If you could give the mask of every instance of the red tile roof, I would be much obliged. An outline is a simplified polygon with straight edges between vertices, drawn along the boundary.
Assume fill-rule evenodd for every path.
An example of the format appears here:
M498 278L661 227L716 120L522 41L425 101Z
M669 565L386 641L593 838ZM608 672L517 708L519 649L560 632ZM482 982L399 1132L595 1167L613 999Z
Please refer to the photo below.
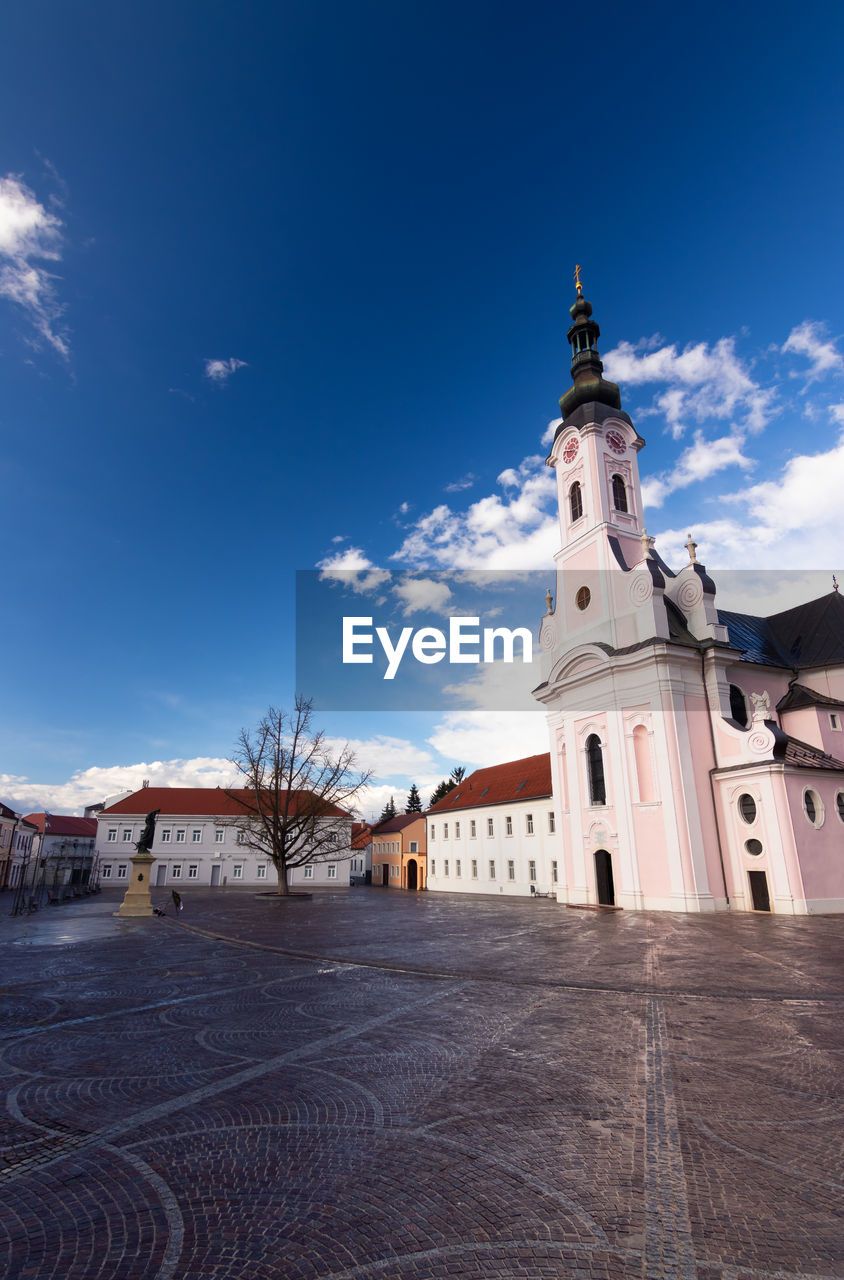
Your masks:
M417 812L413 813L398 815L391 819L387 819L383 822L374 825L372 829L373 833L379 835L394 832L399 832L415 821L424 818L424 814Z
M222 788L146 787L117 801L102 812L101 817L128 815L142 816L157 809L165 816L244 817L247 811L238 798L252 796L251 792L242 788L232 789L228 792ZM349 817L347 813L335 805L324 804L324 816ZM296 792L294 796L311 794L306 792Z
M371 841L372 836L371 827L367 823L353 822L352 829L351 848L357 850L365 849Z
M430 815L483 806L539 798L549 797L552 793L550 753L538 755L477 770L465 779L426 812Z
M79 838L95 838L97 833L97 823L95 819L91 819L40 812L25 815L25 820L34 825L40 833L44 832L45 816L47 820L47 835L73 836Z

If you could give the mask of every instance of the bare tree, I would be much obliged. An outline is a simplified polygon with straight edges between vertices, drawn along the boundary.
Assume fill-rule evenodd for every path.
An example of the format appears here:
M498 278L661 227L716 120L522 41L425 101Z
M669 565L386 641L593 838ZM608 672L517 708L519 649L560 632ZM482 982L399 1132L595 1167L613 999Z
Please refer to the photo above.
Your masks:
M308 699L297 695L292 712L270 707L254 731L241 730L233 759L245 786L225 793L244 811L238 839L247 847L271 859L278 875L278 894L289 895L289 870L309 864L342 857L350 847L352 808L372 774L360 771L352 749L347 743L335 750L313 724L313 703Z

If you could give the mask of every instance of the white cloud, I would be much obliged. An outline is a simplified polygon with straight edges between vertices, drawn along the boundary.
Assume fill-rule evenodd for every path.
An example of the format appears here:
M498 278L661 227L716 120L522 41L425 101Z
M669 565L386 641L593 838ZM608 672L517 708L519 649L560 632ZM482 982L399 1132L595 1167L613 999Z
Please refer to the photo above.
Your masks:
M834 421L844 426L844 403L843 403L828 406L828 407Z
M461 478L443 486L446 493L457 493L472 487L477 477L471 471Z
M376 781L400 780L407 783L406 790L414 779L418 782L422 778L439 777L437 765L430 751L406 739L383 735L376 735L367 739L353 739L328 738L327 744L331 750L337 751L343 747L350 747L354 753L360 769L371 770Z
M236 781L236 770L228 759L209 757L198 757L191 759L177 759L127 765L97 766L75 772L68 781L53 783L40 783L23 776L0 774L0 799L18 812L34 812L46 809L56 813L80 813L86 805L98 803L123 791L139 789L146 778L152 786L230 786Z
M419 568L474 569L526 569L549 566L558 547L559 535L556 514L556 485L553 471L545 467L543 458L532 456L524 460L517 469L506 469L498 480L509 491L505 497L493 494L480 499L463 512L456 512L444 503L414 522L398 551L390 558Z
M416 612L425 611L441 612L452 598L452 592L447 584L430 578L407 577L402 578L392 589L394 594L403 604L403 615L408 616Z
M350 546L318 562L316 567L321 570L320 576L321 580L334 580L343 583L359 594L365 594L376 590L384 583L390 579L389 571L378 569L360 548Z
M681 454L672 471L648 478L641 483L643 503L646 507L659 508L670 493L705 479L731 466L738 466L746 470L755 466L754 462L742 453L744 438L739 433L707 441L699 429L694 436L694 443Z
M549 448L552 444L558 428L562 423L562 418L557 417L550 420L541 438L541 444Z
M833 342L825 336L825 327L820 323L807 320L792 329L786 341L781 348L782 352L804 356L810 362L807 374L807 385L829 373L844 371L844 359ZM800 376L793 372L792 376Z
M720 497L723 515L715 520L694 526L695 537L699 544L698 556L712 568L749 568L801 570L819 568L839 571L844 563L844 549L841 538L841 494L844 489L844 434L832 448L816 454L794 456L783 467L778 477ZM687 524L683 529L659 532L656 548L669 563L685 561L681 548L686 539Z
M23 308L38 334L65 360L69 354L67 335L59 327L62 308L57 301L53 282L55 277L39 263L59 261L63 247L62 222L53 214L48 212L29 188L16 176L10 174L0 178L0 296Z
M346 535L336 535L331 538L332 543L337 544L344 542L346 539Z
M245 361L232 357L227 359L218 359L206 358L204 372L206 377L217 384L224 384L238 369L248 367Z
M668 389L658 394L645 414L658 413L664 415L673 438L678 439L684 434L689 421L702 422L712 419L738 420L736 424L751 432L762 431L772 415L775 391L758 385L735 352L735 338L721 338L712 347L703 342L688 346L680 353L674 343L653 350L653 339L644 339L635 345L624 341L604 356L606 375L624 386L667 383Z
M447 713L441 724L437 725L428 739L430 745L443 756L466 764L468 772L475 768L496 764L549 751L548 731L544 710L538 706L536 711L514 712L475 711Z

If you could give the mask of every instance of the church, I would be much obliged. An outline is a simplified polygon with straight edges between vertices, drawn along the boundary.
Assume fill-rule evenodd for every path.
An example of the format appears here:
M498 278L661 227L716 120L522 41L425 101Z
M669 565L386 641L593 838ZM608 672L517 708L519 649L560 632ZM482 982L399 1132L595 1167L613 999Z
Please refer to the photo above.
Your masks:
M844 602L837 591L766 618L718 609L716 583L696 557L696 544L689 536L687 563L669 568L644 530L638 458L645 443L621 405L620 387L604 378L598 347L600 331L578 279L570 329L572 385L560 399L561 420L547 462L556 472L560 543L556 558L556 588L540 627L541 682L533 694L547 711L553 796L562 836L556 897L565 903L693 912L740 910L800 914L844 911Z

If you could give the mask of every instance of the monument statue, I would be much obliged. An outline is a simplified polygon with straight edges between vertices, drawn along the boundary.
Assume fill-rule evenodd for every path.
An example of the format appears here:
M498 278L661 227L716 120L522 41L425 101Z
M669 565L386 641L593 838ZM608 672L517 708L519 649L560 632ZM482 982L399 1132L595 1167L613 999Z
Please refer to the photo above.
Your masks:
M150 854L153 841L156 818L160 812L160 808L147 814L144 826L139 840L135 846L137 853L141 853Z

